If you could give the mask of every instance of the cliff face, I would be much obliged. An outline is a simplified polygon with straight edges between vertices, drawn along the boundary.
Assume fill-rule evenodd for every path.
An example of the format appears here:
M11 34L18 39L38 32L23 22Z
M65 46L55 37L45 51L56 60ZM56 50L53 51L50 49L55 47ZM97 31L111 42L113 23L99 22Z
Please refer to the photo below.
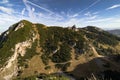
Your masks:
M24 20L13 25L6 31L0 35L0 69L0 80L20 79L24 80L24 78L34 78L39 77L41 73L43 73L47 75L50 74L64 72L68 72L68 73L73 75L75 78L80 79L81 77L85 78L91 76L97 77L96 74L107 70L111 70L118 71L119 73L120 67L119 62L119 58L117 58L117 62L115 57L119 57L120 51L120 38L98 28L89 26L90 27L82 28L65 28L54 26L48 27L42 24L34 24L28 21Z

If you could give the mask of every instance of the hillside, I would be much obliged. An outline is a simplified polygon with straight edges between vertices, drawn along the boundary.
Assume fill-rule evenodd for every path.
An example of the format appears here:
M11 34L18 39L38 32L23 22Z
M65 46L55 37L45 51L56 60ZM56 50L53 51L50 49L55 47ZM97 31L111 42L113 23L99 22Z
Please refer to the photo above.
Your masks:
M120 29L115 29L117 30L110 30L107 32L109 32L120 37Z
M76 28L75 26L67 28L65 28L57 26L48 26L41 24L37 24L24 20L21 21L13 25L6 31L0 35L0 80L36 80L36 78L43 78L43 80L48 80L52 77L52 80L69 80L73 78L77 79L78 80L89 79L87 78L94 80L95 78L99 79L103 78L108 80L112 79L113 80L119 80L120 72L120 54L120 38L107 32L96 27L89 26L84 28Z

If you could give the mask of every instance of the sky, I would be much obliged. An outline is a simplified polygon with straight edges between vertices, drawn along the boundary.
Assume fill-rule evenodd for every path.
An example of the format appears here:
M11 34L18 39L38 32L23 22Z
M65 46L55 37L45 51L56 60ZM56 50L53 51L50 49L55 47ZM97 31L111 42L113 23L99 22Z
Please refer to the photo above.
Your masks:
M103 29L107 30L116 29L120 29L120 0L0 0L0 33L6 30L13 24L23 19L28 20L34 23L40 23L44 24L48 26L61 26L66 27L71 26L75 24L77 27L96 26Z

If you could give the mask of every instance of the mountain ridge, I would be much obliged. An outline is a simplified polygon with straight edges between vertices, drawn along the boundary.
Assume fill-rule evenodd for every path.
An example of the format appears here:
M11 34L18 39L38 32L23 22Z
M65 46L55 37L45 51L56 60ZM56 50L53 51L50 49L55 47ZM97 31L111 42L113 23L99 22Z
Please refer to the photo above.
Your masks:
M0 79L4 79L3 80L7 79L9 80L17 78L19 80L19 78L23 80L24 79L31 76L37 76L41 73L49 74L63 72L68 72L74 76L75 78L79 79L82 77L86 77L94 73L95 74L98 72L100 72L108 70L113 70L118 71L120 70L118 62L117 62L110 56L120 54L120 38L98 28L90 26L85 28L78 28L74 27L68 28L57 27L57 26L48 27L42 24L31 23L31 22L24 20L23 20L19 22L10 27L7 31L1 34L0 39L0 46L1 44L0 51L0 56L1 54L0 62L1 66ZM83 72L82 74L79 70L83 69L81 68L82 64L88 65L92 67L89 69L86 69L89 67L85 66L83 67L86 67ZM79 69L75 67L79 66L77 65L81 65ZM76 73L80 74L82 76L78 76ZM97 63L99 62L100 64Z
M120 37L120 29L116 29L112 30L107 31L109 32Z

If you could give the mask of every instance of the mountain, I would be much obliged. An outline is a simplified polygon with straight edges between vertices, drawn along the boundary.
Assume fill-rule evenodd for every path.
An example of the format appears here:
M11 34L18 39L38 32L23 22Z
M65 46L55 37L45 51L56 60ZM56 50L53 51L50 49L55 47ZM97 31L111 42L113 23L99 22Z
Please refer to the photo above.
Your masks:
M39 79L48 80L85 80L83 79L90 80L88 79L95 80L120 80L120 54L120 38L105 31L96 27L90 26L88 26L84 28L77 28L74 26L66 28L61 27L57 26L47 26L42 24L34 23L24 20L21 21L11 26L7 31L3 32L0 36L0 80L35 80Z
M109 32L120 37L120 29L115 29L117 30L110 30L107 32Z

